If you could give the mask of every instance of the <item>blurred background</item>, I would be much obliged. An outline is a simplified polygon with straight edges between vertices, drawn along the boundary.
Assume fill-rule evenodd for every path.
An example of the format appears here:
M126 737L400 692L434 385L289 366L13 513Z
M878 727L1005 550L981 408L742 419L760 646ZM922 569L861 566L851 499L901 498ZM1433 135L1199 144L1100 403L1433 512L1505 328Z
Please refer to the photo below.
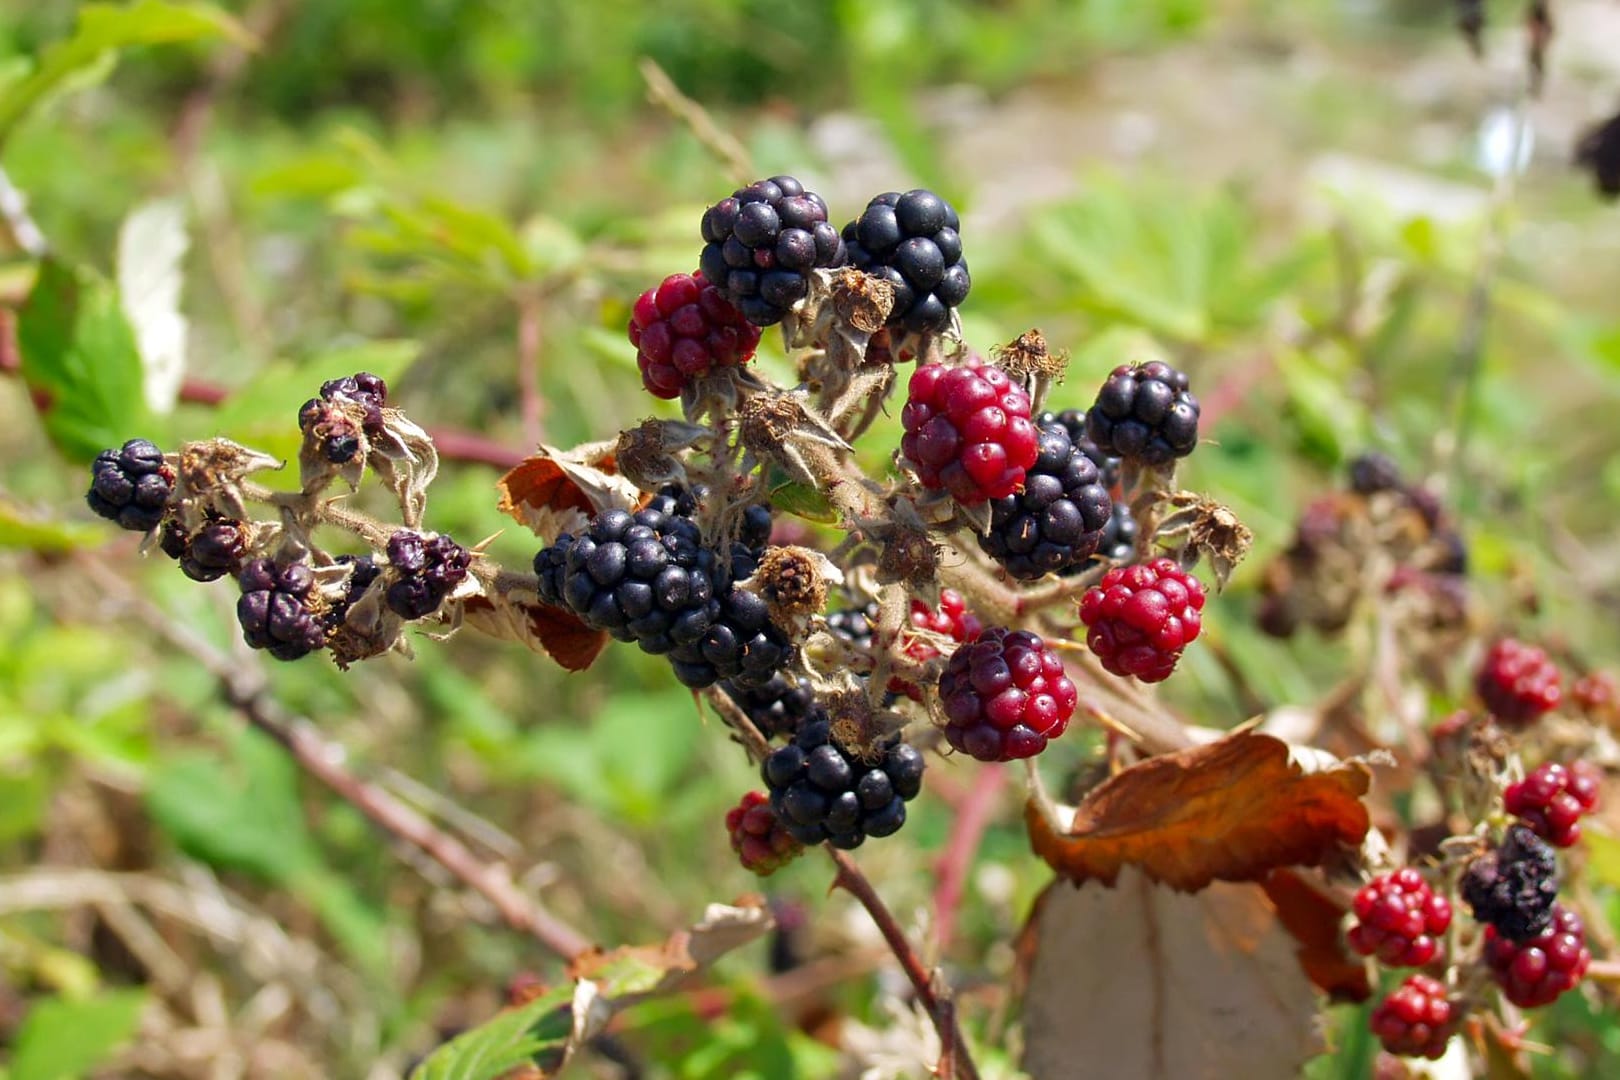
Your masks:
M975 288L963 311L967 339L982 351L1034 325L1074 359L1051 407L1085 407L1100 377L1145 333L1193 373L1211 441L1186 467L1185 484L1230 504L1256 533L1256 549L1208 620L1217 649L1192 650L1166 694L1188 714L1225 728L1264 707L1317 701L1347 664L1341 644L1267 638L1252 628L1260 566L1289 542L1297 512L1361 450L1380 449L1443 492L1460 524L1487 619L1524 627L1597 665L1616 656L1620 510L1620 218L1573 162L1580 134L1620 107L1620 3L1561 0L1540 97L1528 100L1523 4L1491 2L1479 59L1440 0L668 0L257 0L223 3L256 46L202 17L86 45L79 3L0 0L0 319L26 298L43 250L79 275L86 305L123 303L148 366L62 373L77 407L43 422L21 380L0 373L0 1036L15 1080L72 1075L396 1077L444 1033L488 1017L513 975L559 968L436 870L399 853L238 719L208 674L153 633L143 603L242 662L229 583L195 585L86 510L84 464L97 448L144 434L166 447L218 433L285 458L297 453L296 409L326 379L372 369L415 420L445 435L426 524L525 567L537 542L496 510L493 481L529 447L590 441L676 407L643 394L623 327L636 294L696 261L701 210L753 175L794 172L846 221L876 192L928 185L960 206ZM340 672L322 658L269 666L277 698L348 748L354 768L437 814L477 814L476 834L558 913L603 943L651 942L758 883L735 863L720 818L755 778L659 660L620 646L574 677L523 648L465 634ZM701 993L642 1006L580 1068L587 1076L838 1076L841 1038L898 1038L869 926L807 859L763 883L790 930L726 959ZM973 863L946 963L970 995L996 1002L1015 960L1009 943L1050 873L1029 854L1010 787ZM906 837L862 850L861 862L908 926L927 914L939 849L973 771L937 762ZM1559 1052L1536 1058L1536 1076L1620 1074L1620 1028L1570 993L1536 1031ZM1338 1053L1312 1075L1363 1076L1370 1056L1361 1013L1334 1016ZM710 116L731 153L649 96L646 60ZM1082 736L1053 747L1052 775L1085 768L1097 745ZM1602 890L1620 882L1620 848L1598 836L1591 871ZM897 411L861 444L877 471L897 441ZM71 74L21 104L14 90L54 62ZM761 368L791 382L778 337L767 333Z

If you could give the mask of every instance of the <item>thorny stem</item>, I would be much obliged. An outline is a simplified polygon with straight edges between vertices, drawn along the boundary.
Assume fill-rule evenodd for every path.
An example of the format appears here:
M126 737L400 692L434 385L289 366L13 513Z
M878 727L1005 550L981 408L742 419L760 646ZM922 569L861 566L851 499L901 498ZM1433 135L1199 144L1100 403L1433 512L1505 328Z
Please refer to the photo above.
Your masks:
M309 720L284 711L272 698L261 670L232 660L182 624L134 594L124 579L96 559L84 558L85 569L138 618L180 650L190 655L218 681L224 697L250 724L282 745L302 769L388 834L425 854L464 885L485 897L509 928L528 935L558 957L571 960L593 948L589 939L549 911L514 882L506 865L482 861L471 849L392 794L356 776L346 767L347 752L342 746L325 738Z
M827 845L826 850L838 870L832 886L850 893L867 911L912 985L919 1001L928 1013L944 1047L955 1048L955 1075L958 1080L978 1080L979 1074L970 1054L950 1002L936 990L930 974L894 917L856 863L843 851Z

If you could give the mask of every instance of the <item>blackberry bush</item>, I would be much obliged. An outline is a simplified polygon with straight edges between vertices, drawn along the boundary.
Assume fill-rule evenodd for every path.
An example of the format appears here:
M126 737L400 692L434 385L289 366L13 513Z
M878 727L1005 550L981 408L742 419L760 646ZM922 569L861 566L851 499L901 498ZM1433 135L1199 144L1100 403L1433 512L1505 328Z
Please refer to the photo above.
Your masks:
M904 193L888 192L874 197L860 216L845 226L841 234L852 266L894 287L895 300L888 324L918 333L943 331L949 324L951 312L964 301L972 285L967 264L962 255L959 217L950 204L929 190L915 189Z
M951 367L941 364L920 364L909 381L907 402L902 413L904 455L926 489L949 491L960 503L975 504L1014 495L1039 454L1035 430L1030 420L1030 400L1023 390L1012 385L1005 372L972 355L962 365Z
M708 209L702 217L701 232L705 244L700 257L700 273L756 327L779 323L792 308L808 295L811 270L843 265L848 257L838 232L828 221L828 208L819 195L805 189L796 178L784 175L753 182Z
M989 532L978 537L980 547L1017 579L1030 580L1085 564L1101 544L1115 507L1094 461L1072 442L1065 426L1054 419L1038 424L1038 454L1027 471L1022 492L991 501L992 522Z
M91 484L86 496L87 503L95 513L130 531L149 532L160 524L173 491L174 473L165 462L163 451L146 439L130 439L119 450L107 449L98 454L91 468Z
M906 804L920 792L925 763L920 752L906 741L892 740L880 748L872 761L834 739L831 722L822 716L802 725L791 743L772 752L763 762L762 773L770 793L770 804L795 839L807 845L825 841L845 850L859 847L867 837L886 837L898 831L906 823Z

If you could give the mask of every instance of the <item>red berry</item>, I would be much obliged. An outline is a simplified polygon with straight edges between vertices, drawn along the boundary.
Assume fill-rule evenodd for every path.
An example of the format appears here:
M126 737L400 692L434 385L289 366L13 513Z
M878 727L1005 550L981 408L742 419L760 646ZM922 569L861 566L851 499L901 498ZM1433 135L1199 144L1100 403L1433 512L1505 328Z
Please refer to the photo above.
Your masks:
M1416 869L1405 869L1378 877L1358 891L1352 904L1358 922L1347 935L1351 949L1363 956L1374 956L1388 966L1419 967L1428 964L1439 952L1439 936L1450 927L1452 912L1449 901L1435 893Z
M1476 674L1475 688L1489 711L1503 722L1512 725L1527 725L1558 706L1561 697L1559 670L1542 649L1506 637L1495 643L1486 654Z
M1514 1004L1525 1008L1546 1005L1577 984L1585 974L1591 958L1585 943L1584 926L1578 914L1555 903L1551 927L1541 935L1523 942L1514 942L1500 935L1493 925L1485 929L1484 958L1503 995Z
M961 365L920 364L909 382L907 402L902 413L902 452L925 488L949 491L960 503L975 504L1012 495L1021 488L1027 471L1037 460L1037 439L1027 393L1012 384L1005 372L974 355Z
M1060 659L1033 633L997 627L983 631L975 641L954 651L939 681L940 698L948 720L944 735L952 747L982 761L1005 761L1031 757L1045 750L1048 741L1064 734L1078 699L1074 685L1066 676Z
M1447 1043L1456 1030L1461 1017L1459 1007L1447 998L1445 985L1428 975L1416 974L1409 977L1374 1009L1369 1021L1370 1030L1378 1037L1385 1050L1392 1054L1437 1060L1444 1055Z
M725 819L733 848L745 868L760 876L769 876L803 852L804 846L791 836L774 811L766 793L752 790L744 795L738 805L728 811Z
M643 293L634 304L628 328L629 339L638 349L637 361L646 389L658 398L676 398L691 380L707 375L714 369L745 364L752 359L760 337L760 328L752 325L700 273L670 275L658 286Z
M1582 760L1567 766L1556 763L1543 763L1523 780L1508 786L1503 795L1504 808L1541 837L1557 847L1572 847L1580 838L1579 818L1594 811L1598 803L1601 775L1596 768Z
M1611 673L1604 671L1596 671L1581 677L1571 688L1571 699L1587 718L1595 722L1612 725L1620 718L1620 681Z
M967 610L964 598L955 590L941 589L939 606L933 609L920 599L911 600L909 622L911 627L946 636L957 642L972 642L982 633L982 625L977 616ZM903 651L908 658L919 663L924 663L940 655L940 650L923 638L906 634L902 630ZM888 689L892 692L903 693L914 700L922 701L921 688L896 676L891 679Z
M1144 682L1160 682L1171 674L1185 646L1199 635L1205 596L1202 584L1167 557L1112 569L1081 598L1080 617L1089 629L1087 644L1108 671L1119 676L1133 675Z

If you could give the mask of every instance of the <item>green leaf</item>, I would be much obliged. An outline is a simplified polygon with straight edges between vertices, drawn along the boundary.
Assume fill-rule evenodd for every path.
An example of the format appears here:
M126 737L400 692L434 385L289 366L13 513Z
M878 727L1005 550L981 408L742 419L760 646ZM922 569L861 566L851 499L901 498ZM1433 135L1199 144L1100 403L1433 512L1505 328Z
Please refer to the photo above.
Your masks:
M48 520L38 520L26 517L19 507L4 498L0 498L0 548L20 549L53 554L75 551L97 546L106 541L105 532L98 528Z
M104 1062L118 1047L133 1037L148 996L143 990L110 992L88 1000L71 1001L58 998L40 1002L31 1009L17 1035L9 1080L69 1080L83 1075Z
M51 258L41 263L36 282L17 320L22 375L32 391L44 397L43 420L48 434L64 456L88 462L102 449L117 445L140 432L147 421L142 388L143 370L133 334L111 286L88 271L77 271Z
M413 1080L493 1080L526 1063L540 1067L543 1076L550 1076L564 1062L573 1028L573 984L566 984L520 1007L506 1011L439 1047L412 1072Z
M55 93L70 86L75 78L100 67L108 71L116 59L116 51L127 47L226 38L248 48L253 44L252 36L229 15L211 4L162 0L141 0L128 6L103 3L86 4L80 9L78 25L73 36L48 48L31 74L12 82L0 97L0 146L25 118Z
M807 520L823 524L836 524L841 517L823 494L806 484L790 481L773 488L770 497L770 503L776 510L794 515Z

